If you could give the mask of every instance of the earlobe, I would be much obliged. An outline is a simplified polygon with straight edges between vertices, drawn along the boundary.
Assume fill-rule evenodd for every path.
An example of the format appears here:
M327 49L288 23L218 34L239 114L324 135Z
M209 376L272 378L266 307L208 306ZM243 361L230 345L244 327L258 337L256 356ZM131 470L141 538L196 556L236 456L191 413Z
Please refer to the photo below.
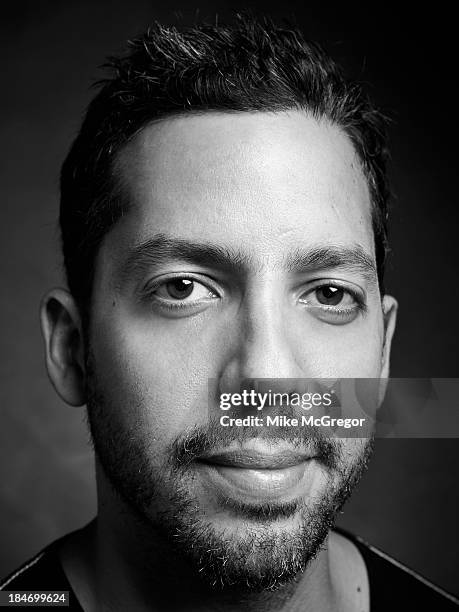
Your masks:
M80 315L74 299L70 293L64 289L57 288L50 291L43 298L40 309L41 327L45 345L46 364L48 375L56 391L65 402L73 406L82 406L85 402L85 382L84 341Z

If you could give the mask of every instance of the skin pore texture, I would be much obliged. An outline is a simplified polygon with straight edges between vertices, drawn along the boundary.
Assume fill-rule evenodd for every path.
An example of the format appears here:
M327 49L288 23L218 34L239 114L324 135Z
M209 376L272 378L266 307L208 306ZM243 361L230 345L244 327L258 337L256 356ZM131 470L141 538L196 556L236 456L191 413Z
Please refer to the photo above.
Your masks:
M379 295L368 185L351 142L340 128L299 111L275 113L202 113L167 119L142 129L117 157L116 172L128 200L127 212L105 236L97 257L86 347L77 308L70 295L60 288L47 294L42 314L49 375L61 398L74 406L86 403L96 454L98 518L77 535L67 539L61 553L64 568L85 610L368 610L368 581L363 560L348 539L328 530L365 467L372 446L367 438L329 438L278 428L258 433L218 427L214 419L218 392L236 387L241 378L387 378L396 304L392 297ZM246 461L262 462L274 456L289 464L284 470L240 467ZM233 463L222 467L216 457L230 453ZM338 287L338 300L322 289Z

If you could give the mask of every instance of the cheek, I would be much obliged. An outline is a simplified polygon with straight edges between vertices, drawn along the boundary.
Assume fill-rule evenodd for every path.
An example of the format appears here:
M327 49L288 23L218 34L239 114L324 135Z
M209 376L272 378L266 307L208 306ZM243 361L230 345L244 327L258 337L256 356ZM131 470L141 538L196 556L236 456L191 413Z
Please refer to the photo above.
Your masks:
M340 438L341 448L341 455L343 464L342 467L345 471L352 471L359 465L363 468L362 462L365 463L371 457L372 449L372 444L369 438Z
M381 373L382 357L382 340L378 334L343 333L336 330L327 330L327 333L322 333L309 341L304 347L300 358L303 365L304 378L379 378Z
M98 381L102 388L109 410L116 412L116 418L126 428L133 428L155 437L160 445L168 443L189 428L206 422L208 415L208 395L207 382L212 376L209 355L196 333L170 334L154 326L135 323L129 325L114 318L100 322L92 336L92 352L94 356Z

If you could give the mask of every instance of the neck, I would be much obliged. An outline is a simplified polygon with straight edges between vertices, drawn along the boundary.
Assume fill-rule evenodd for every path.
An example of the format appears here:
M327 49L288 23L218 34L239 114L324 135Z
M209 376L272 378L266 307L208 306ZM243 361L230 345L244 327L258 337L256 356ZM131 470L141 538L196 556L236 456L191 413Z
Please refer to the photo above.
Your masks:
M63 566L85 611L134 609L139 611L170 610L188 612L204 612L211 611L229 612L245 610L252 612L265 611L277 611L288 612L322 610L332 611L337 609L337 597L330 570L328 541L303 573L287 584L274 591L252 592L228 588L211 588L198 578L188 565L170 554L170 546L154 530L146 528L126 515L115 526L100 513L98 518L70 539L62 553Z
M252 592L235 588L213 588L200 579L195 570L177 556L170 553L170 545L160 534L139 524L132 524L121 533L99 518L95 528L96 574L99 578L98 591L107 593L106 600L123 602L118 609L155 610L177 610L189 612L204 612L217 610L224 612L247 610L255 612L259 610L292 612L298 609L304 610L333 609L334 593L329 567L328 545L324 547L303 573L287 584L274 591Z

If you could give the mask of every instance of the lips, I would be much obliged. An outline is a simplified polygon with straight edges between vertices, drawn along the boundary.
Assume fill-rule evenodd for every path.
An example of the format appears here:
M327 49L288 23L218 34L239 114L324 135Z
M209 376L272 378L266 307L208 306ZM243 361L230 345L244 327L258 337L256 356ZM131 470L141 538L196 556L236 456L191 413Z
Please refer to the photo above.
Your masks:
M286 450L272 453L253 450L246 450L240 449L212 454L201 458L202 462L217 466L224 466L245 469L273 470L291 467L302 463L312 457L305 453L299 453L292 450Z
M316 462L313 454L287 447L274 446L268 446L261 440L256 440L251 445L235 448L229 448L209 453L200 457L197 463L201 475L214 492L225 499L231 498L251 504L258 503L292 501L306 493L311 485L314 473L313 467Z

